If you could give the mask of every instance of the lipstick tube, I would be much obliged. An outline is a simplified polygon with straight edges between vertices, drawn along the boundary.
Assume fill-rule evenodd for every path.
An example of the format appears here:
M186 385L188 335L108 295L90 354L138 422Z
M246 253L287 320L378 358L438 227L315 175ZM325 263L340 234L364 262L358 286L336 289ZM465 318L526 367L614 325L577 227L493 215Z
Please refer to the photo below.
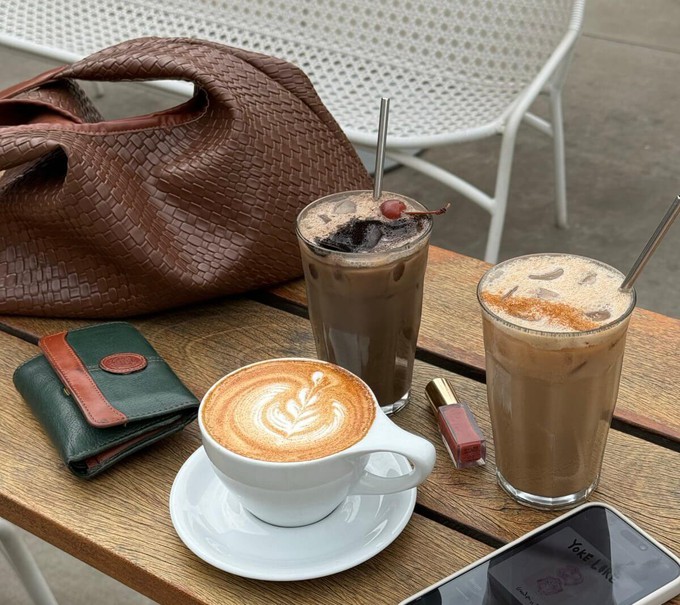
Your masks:
M469 407L463 402L459 400L452 386L449 381L441 378L435 378L428 383L425 389L429 402L437 420L444 444L456 468L461 469L484 464L486 453L486 441Z

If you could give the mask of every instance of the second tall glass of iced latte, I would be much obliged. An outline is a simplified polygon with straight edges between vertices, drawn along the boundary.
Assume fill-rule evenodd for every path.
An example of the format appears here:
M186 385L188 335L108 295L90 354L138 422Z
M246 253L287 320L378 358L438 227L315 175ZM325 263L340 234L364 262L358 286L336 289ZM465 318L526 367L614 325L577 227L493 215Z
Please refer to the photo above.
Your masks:
M624 292L619 289L624 275L608 265L588 258L564 254L535 254L508 260L490 269L479 282L478 295L482 310L487 369L487 389L496 455L497 474L500 485L520 503L548 509L566 508L581 503L597 486L610 423L616 403L628 324L635 302L635 291Z

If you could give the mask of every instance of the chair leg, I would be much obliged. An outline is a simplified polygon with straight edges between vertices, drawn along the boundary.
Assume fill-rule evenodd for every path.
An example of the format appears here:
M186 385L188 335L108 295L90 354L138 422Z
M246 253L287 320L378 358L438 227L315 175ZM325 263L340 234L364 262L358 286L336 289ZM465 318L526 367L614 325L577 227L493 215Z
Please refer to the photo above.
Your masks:
M495 194L493 198L461 178L419 157L413 156L395 149L390 149L385 153L402 164L433 178L457 191L479 205L491 214L491 221L484 259L487 263L497 263L504 222L515 143L519 120L512 125L508 126L503 134L495 190Z
M505 218L512 166L517 129L516 125L507 129L503 134L497 174L494 198L494 204L491 210L491 220L484 259L488 263L494 264L498 262L499 253Z
M556 202L556 225L560 228L567 228L567 213L566 180L564 140L563 115L562 111L561 89L556 87L550 91L550 101L552 112L552 118L555 170Z
M9 523L0 518L0 552L4 551L32 600L37 605L58 605L58 604L30 552L17 532Z

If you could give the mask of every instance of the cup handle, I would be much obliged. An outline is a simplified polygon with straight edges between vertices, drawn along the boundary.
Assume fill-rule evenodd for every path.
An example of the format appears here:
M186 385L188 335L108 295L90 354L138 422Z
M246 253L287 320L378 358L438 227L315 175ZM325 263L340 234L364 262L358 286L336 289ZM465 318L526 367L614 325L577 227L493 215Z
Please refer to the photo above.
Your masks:
M364 470L357 483L352 486L349 493L357 495L381 495L394 493L407 490L417 486L425 480L432 470L435 462L436 452L432 443L424 438L403 430L384 416L382 429L362 443L360 454L369 454L375 452L389 452L405 456L413 466L411 472L395 477L383 477Z

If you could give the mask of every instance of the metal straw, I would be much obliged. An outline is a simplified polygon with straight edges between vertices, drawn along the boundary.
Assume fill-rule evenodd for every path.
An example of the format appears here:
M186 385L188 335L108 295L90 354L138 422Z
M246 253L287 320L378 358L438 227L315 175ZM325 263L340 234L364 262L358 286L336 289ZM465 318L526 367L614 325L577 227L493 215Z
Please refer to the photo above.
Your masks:
M384 96L381 100L379 122L377 146L375 162L374 181L373 197L375 201L380 198L382 191L382 184L384 168L385 152L385 147L387 134L389 113L389 105L390 99Z
M680 212L680 196L679 194L671 204L668 210L643 250L626 276L620 287L621 290L628 291L632 288L635 281L667 232L675 219Z

